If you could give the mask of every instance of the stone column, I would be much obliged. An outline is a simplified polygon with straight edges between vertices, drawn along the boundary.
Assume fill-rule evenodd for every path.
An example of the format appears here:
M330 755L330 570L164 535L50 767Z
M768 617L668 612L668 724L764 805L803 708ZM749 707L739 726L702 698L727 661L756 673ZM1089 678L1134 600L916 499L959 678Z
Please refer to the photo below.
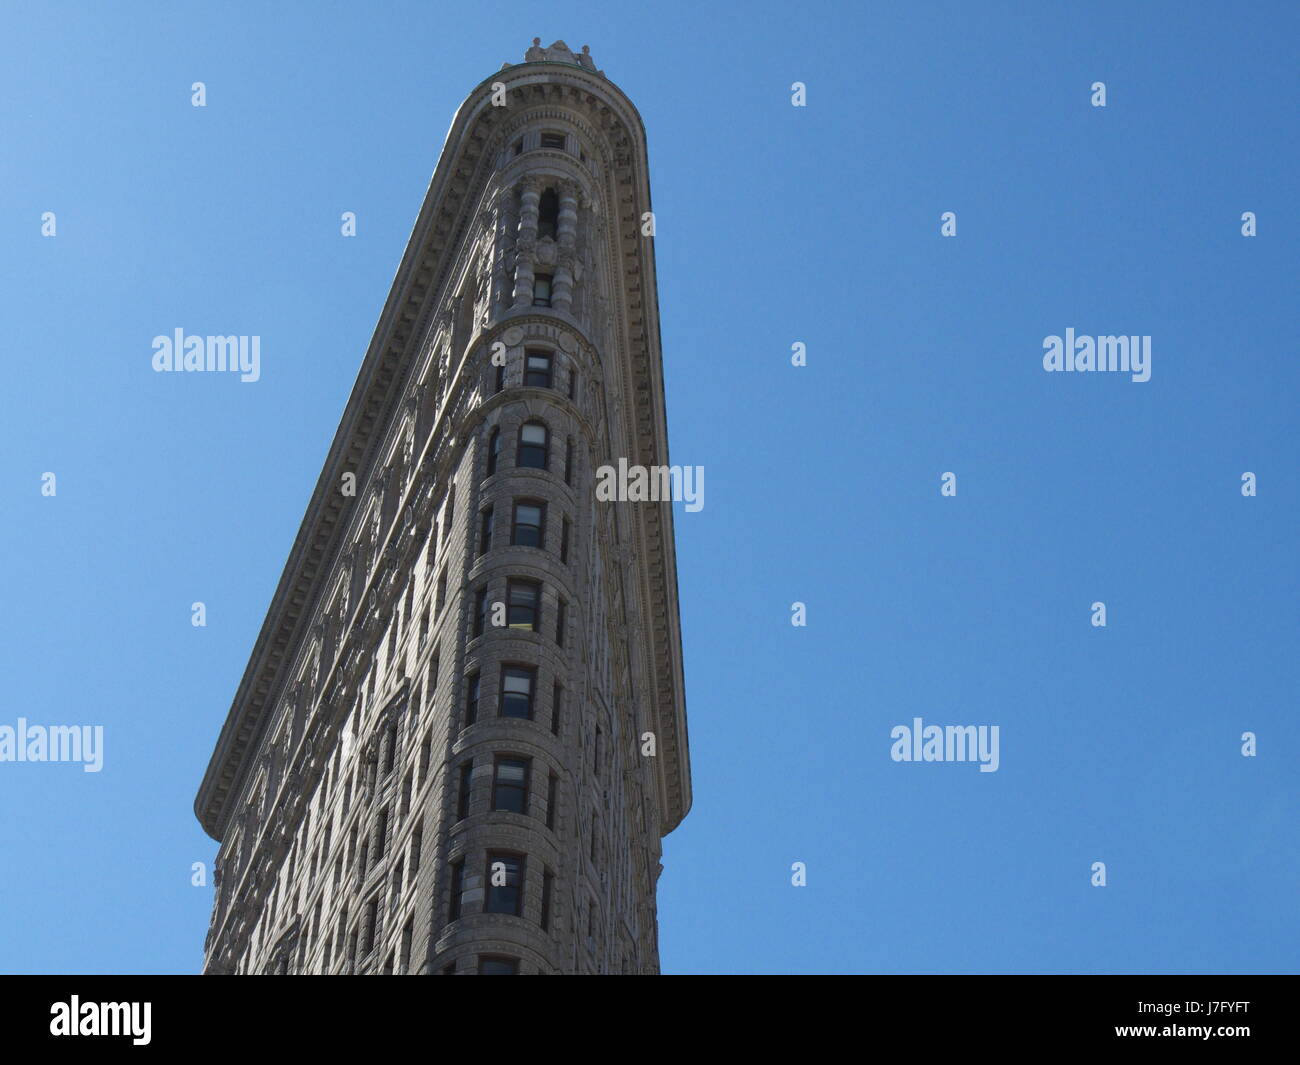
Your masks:
M564 181L560 183L557 235L558 252L557 264L552 287L552 306L566 313L570 312L572 304L574 275L573 268L576 241L578 189L573 181Z
M529 306L532 302L535 271L534 264L534 255L538 229L541 182L536 176L523 179L520 216L516 251L516 274L513 301L514 307Z

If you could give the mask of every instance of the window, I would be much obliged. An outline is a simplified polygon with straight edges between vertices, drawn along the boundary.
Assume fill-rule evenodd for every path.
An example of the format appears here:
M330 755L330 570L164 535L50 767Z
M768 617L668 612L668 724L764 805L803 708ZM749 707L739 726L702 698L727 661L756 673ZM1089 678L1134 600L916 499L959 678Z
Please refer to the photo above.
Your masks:
M485 882L485 896L483 912L520 915L522 907L522 890L524 867L524 856L503 852L488 852Z
M491 477L496 471L498 458L500 450L500 429L494 427L489 435L488 450L487 469L486 474Z
M523 152L523 139L522 137L515 142L512 150L514 156L517 156Z
M463 820L468 816L472 784L472 760L463 765L460 770L457 807L457 822Z
M479 557L490 551L492 538L494 506L489 506L480 511L480 522L478 552Z
M556 645L563 648L565 637L566 613L567 604L565 600L560 599L557 608L557 619L555 639Z
M379 900L376 895L367 905L364 922L364 933L362 941L362 952L363 956L371 951L374 947L378 920Z
M550 307L551 305L553 276L548 274L537 274L534 279L533 306Z
M566 485L572 486L573 458L573 440L571 436L566 439L564 470L564 477Z
M445 603L446 595L446 569L439 576L437 583L435 599L435 613L440 613Z
M500 393L504 388L505 380L505 366L502 362L495 367L495 371L494 392Z
M560 550L560 558L561 562L567 564L569 548L570 528L570 521L566 516L562 521L562 530Z
M539 631L541 626L541 584L530 580L510 579L507 583L507 623L510 628Z
M419 770L419 786L422 787L427 778L432 755L433 739L432 729L430 729L420 753Z
M422 846L423 825L417 825L412 837L410 857L408 871L410 882L413 885L420 866Z
M540 501L522 500L515 502L511 535L511 545L516 546L526 546L540 548L544 547L544 526L546 510L546 504Z
M557 737L560 733L561 707L563 691L561 684L556 682L553 687L552 717L551 724L551 730Z
M390 723L386 728L384 737L383 748L384 753L382 767L382 775L387 776L393 771L396 760L398 744L398 729L396 723Z
M568 396L573 401L576 397L578 378L579 374L576 365L571 362L569 367Z
M519 975L519 964L517 959L495 956L480 956L477 971L479 975Z
M451 881L448 920L452 921L457 920L461 915L461 901L463 886L464 858L451 863Z
M430 622L430 610L426 607L422 613L420 621L419 638L419 644L422 648L427 639Z
M517 466L547 470L549 463L549 431L544 424L537 422L529 422L520 427L517 451Z
M445 543L450 534L454 518L455 504L455 486L453 485L448 492L444 514L442 532L443 542Z
M440 655L436 650L430 659L428 669L428 678L426 684L426 694L432 702L433 695L436 691L438 682L439 670L439 663Z
M557 795L557 775L552 771L548 776L547 799L547 806L545 822L548 829L553 829L555 824Z
M554 187L543 190L539 200L538 231L538 239L549 238L553 240L557 237L559 206L558 196ZM543 147L556 147L563 148L563 136L559 135L559 145L549 145L545 144L547 136L557 136L543 134Z
M565 145L565 134L561 132L543 132L541 135L541 145L543 148L564 149Z
M530 351L526 355L526 365L524 382L526 386L551 389L553 386L552 356L545 352Z
M412 916L407 922L403 929L401 940L399 959L399 970L400 974L406 974L409 969L413 936L413 923L414 919Z
M531 720L533 716L533 709L536 669L532 667L516 666L508 666L503 668L501 676L500 716Z
M381 862L385 855L390 815L389 810L387 806L379 812L375 837L375 850L374 859L375 863Z
M467 726L474 724L477 717L480 686L480 673L476 670L467 679L467 690L465 724Z
M540 927L544 930L549 930L551 903L553 888L554 874L547 868L543 875L542 898L541 902Z
M492 810L502 810L527 815L530 759L498 756L495 760L492 805Z
M593 777L599 778L602 748L602 731L598 725L595 730L595 735L593 749Z
M475 610L473 628L473 637L478 637L483 635L486 625L488 592L486 586L476 593Z

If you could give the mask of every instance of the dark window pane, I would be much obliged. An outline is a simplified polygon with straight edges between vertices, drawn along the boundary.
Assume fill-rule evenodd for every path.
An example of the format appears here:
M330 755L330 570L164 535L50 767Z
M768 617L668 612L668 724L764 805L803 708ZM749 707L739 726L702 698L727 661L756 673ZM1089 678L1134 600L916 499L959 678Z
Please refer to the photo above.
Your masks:
M512 628L536 631L540 630L540 610L541 586L535 582L511 580L508 584L507 607L507 625Z
M545 510L545 504L521 503L515 505L511 545L520 546L543 547L543 529Z
M548 433L545 426L537 423L527 423L520 429L517 462L518 466L544 469L548 468Z
M527 814L527 801L529 762L525 759L511 759L501 758L496 761L493 800L493 809L523 814Z
M500 716L531 719L533 715L533 695L535 670L519 667L506 667L502 673L501 703Z
M533 387L552 388L552 361L550 356L546 354L528 353L526 363L525 384Z
M518 915L521 911L523 860L517 855L489 852L485 878L486 890L484 912Z

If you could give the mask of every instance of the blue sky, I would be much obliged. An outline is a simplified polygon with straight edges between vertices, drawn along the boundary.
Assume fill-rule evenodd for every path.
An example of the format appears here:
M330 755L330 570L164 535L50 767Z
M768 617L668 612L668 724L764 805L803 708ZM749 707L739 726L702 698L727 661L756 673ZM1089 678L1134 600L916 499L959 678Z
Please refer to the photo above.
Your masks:
M2 401L4 708L0 722L103 724L105 768L0 763L0 971L193 972L200 968L211 890L190 887L190 864L215 855L190 806L344 406L455 109L472 87L540 37L582 46L638 106L648 130L672 460L706 467L706 508L676 517L695 806L665 845L659 928L665 972L1294 972L1297 967L1297 594L1296 129L1294 51L1300 19L1293 4L566 4L6 5L0 11L0 350L10 380ZM150 340L176 328L262 336L261 381L152 373ZM1152 378L1043 372L1042 340L1065 332L1152 336ZM890 729L920 716L928 723L999 726L1001 767L891 761ZM358 213L358 237L338 236L342 211ZM941 212L957 213L957 237L939 236ZM190 626L192 601L208 604L207 628ZM42 472L58 473L58 497L41 497ZM189 105L193 81L207 83L207 108ZM1092 82L1107 83L1107 107L1089 105ZM792 602L807 603L808 627L790 625ZM790 106L792 82L807 83L807 107ZM1241 496L1242 472L1258 475L1258 497ZM1242 732L1258 734L1258 756L1241 756ZM957 473L958 495L939 496L943 472ZM57 238L40 236L44 211L57 213ZM1090 625L1092 602L1107 603L1107 627ZM1258 236L1241 236L1242 212L1257 213ZM789 365L793 342L807 344L808 366ZM794 861L807 863L807 887L790 885ZM1107 886L1090 886L1093 862L1106 862Z

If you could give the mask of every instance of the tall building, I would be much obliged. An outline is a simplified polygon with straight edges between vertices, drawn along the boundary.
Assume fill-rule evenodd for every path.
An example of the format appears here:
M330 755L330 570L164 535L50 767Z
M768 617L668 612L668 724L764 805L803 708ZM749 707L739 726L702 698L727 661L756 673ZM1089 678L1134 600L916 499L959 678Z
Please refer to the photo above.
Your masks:
M206 973L657 973L656 889L663 837L681 821L691 802L671 502L607 502L595 492L601 466L668 466L651 208L644 128L636 109L587 54L535 41L524 57L477 85L457 111L372 341L195 803L202 827L219 842Z

